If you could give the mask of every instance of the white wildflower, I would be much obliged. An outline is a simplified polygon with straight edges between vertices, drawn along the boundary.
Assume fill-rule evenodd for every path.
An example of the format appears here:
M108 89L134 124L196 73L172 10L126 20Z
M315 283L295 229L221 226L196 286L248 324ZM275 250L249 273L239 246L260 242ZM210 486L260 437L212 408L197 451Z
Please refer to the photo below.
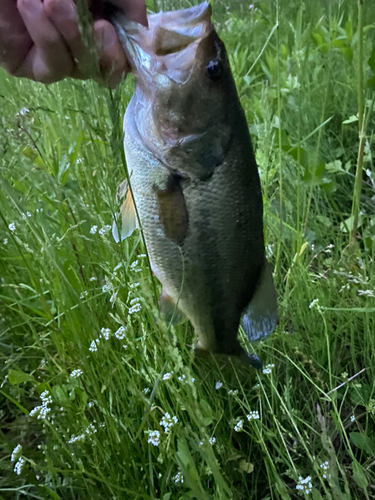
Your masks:
M117 299L118 292L114 292L111 296L109 301L111 302L109 303L114 303Z
M154 446L158 446L160 441L160 432L157 430L152 430L154 431L150 431L148 435L148 443L152 444Z
M125 338L126 334L126 330L124 326L120 326L116 332L114 334L117 339L121 340Z
M178 377L178 380L181 382L186 382L186 375L182 374L182 375Z
M20 475L25 462L24 458L20 457L14 467L14 472L18 475Z
M137 298L133 298L130 302L130 305L133 306L133 305L138 303L140 302L140 298L136 297Z
M104 226L98 231L101 236L102 236L106 235L111 228L111 226L110 225L106 225Z
M127 348L127 345L123 344L122 346L124 350L127 350L128 346ZM138 347L138 346L137 345L137 347Z
M84 291L80 294L80 298L81 300L88 296L88 291Z
M140 303L136 303L136 304L130 307L128 312L130 313L128 314L132 314L140 311L141 309L141 305Z
M272 372L272 368L274 368L274 364L269 364L261 371L265 374L270 374Z
M150 392L150 388L149 387L145 387L147 388L144 388L142 392L146 395Z
M306 495L310 494L312 489L311 476L307 476L304 480L300 475L296 486L296 489L302 492Z
M167 434L173 426L174 425L178 423L178 420L176 416L172 416L172 418L168 412L166 412L159 423L161 425L164 427L164 430Z
M11 456L11 462L15 462L18 459L22 452L22 447L19 443L14 449Z
M131 262L130 269L134 269L136 268L138 264L138 260L135 260L132 264Z
M216 438L214 437L210 437L209 439L209 443L212 445L216 442Z
M235 396L238 394L238 390L229 390L228 393L228 395Z
M106 328L102 327L100 331L100 335L98 336L101 338L105 338L103 339L108 340L111 334L111 330L108 328Z
M138 258L145 258L148 256L145 254L140 254L139 253Z
M94 434L98 431L97 430L94 425L94 424L91 423L85 430L85 433L88 435Z
M353 414L350 418L350 421L353 422L355 421L355 417Z
M91 281L97 281L97 277L94 276L90 278L89 281L93 282Z
M171 379L173 375L173 371L171 372L165 373L163 376L162 380L167 380Z
M77 436L73 435L72 435L68 442L70 444L74 443L78 441L81 441L85 439L85 435L83 434Z
M5 245L9 244L8 243L8 238L4 238L3 243Z
M323 474L322 474L324 479L327 479L327 472L329 469L329 463L330 462L326 461L325 462L319 465L320 469L321 469Z
M29 109L25 107L24 107L20 109L19 114L19 115L24 116L28 113L29 113Z
M375 298L375 291L369 290L358 290L358 295L361 296L365 296L373 298Z
M251 411L247 416L248 421L260 419L259 411Z
M16 229L16 224L13 222L11 222L8 226L9 230L13 233Z
M123 263L121 262L115 266L113 270L114 273L122 267Z
M182 472L178 472L174 477L174 479L173 477L175 483L180 483L180 484L184 483L184 478Z
M141 285L140 284L139 282L136 282L129 285L130 290L131 289L137 288Z
M80 369L76 369L71 372L70 377L75 378L79 378L83 373L84 372Z
M102 287L102 292L105 293L109 292L110 290L110 286L106 284Z
M239 432L243 430L243 423L244 423L243 419L237 419L236 423L234 427L234 431L237 432Z
M309 309L313 309L312 308L317 306L319 302L319 299L315 299L310 303L309 308Z
M223 386L223 383L221 381L217 381L215 385L215 389L218 390Z
M52 409L48 406L52 403L52 398L47 390L42 393L40 397L43 405L35 407L34 409L30 411L29 416L34 417L32 416L36 416L38 420L39 419L45 419L47 415L51 410Z
M95 352L99 349L97 349L97 344L96 340L93 340L90 345L89 350L89 351L94 352Z
M90 229L90 234L96 234L98 230L98 226L97 225L93 225Z

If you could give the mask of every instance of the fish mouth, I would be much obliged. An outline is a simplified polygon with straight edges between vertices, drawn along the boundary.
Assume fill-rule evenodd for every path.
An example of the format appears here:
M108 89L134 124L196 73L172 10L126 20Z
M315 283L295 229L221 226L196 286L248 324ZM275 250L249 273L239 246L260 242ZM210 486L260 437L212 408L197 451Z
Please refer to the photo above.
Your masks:
M127 20L120 12L113 13L109 16L110 20L115 27L136 80L147 85L159 75L165 75L174 82L182 84L187 81L194 67L196 52L201 41L212 32L211 15L212 10L208 0L200 4L189 8L175 11L153 14L148 17L148 28L136 22Z

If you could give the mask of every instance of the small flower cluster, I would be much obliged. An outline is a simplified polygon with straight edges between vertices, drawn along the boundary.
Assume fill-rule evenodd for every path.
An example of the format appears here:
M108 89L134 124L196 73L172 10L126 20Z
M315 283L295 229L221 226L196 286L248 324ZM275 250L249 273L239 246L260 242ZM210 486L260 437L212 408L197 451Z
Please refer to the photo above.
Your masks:
M238 394L238 390L232 390L232 389L228 391L228 395L235 396Z
M217 381L215 385L215 389L218 390L223 386L223 383L221 381Z
M42 393L40 397L43 405L35 407L34 409L30 411L29 416L37 416L37 419L45 419L47 415L51 410L52 409L48 406L52 403L52 398L50 395L48 390L47 390Z
M130 303L129 314L132 314L140 311L141 309L141 305L140 300L138 297L131 299Z
M174 477L174 479L173 477L175 483L178 483L183 484L184 482L184 478L182 472L178 472Z
M135 260L130 266L130 270L136 272L141 272L141 268L139 268L137 267L139 262L137 261L139 260Z
M167 433L168 433L173 426L178 423L178 420L176 416L172 416L172 418L168 412L166 412L159 423L160 425L164 427L164 432Z
M319 466L322 471L324 480L325 479L327 479L327 472L329 469L329 463L330 462L326 461L325 462L319 465Z
M13 222L12 222L8 225L8 229L13 233L15 232L16 228L16 224Z
M14 472L18 475L20 475L25 462L24 458L20 457L14 467Z
M22 452L22 447L19 443L14 449L11 456L11 462L13 462L17 460L21 454Z
M234 426L234 431L237 432L241 432L243 430L243 426L244 422L243 419L238 418Z
M273 368L274 368L274 364L269 364L261 371L265 374L269 374L271 373Z
M120 326L116 332L114 334L117 339L121 340L125 338L126 334L126 330L124 326Z
M171 379L173 375L173 371L167 373L166 372L163 376L162 380L164 381L169 380Z
M214 437L210 437L209 439L209 443L212 445L216 442L216 438Z
M260 418L259 411L251 411L247 416L248 421L255 420L261 419Z
M80 299L82 300L86 297L88 296L88 291L83 291L80 295Z
M108 328L101 327L99 338L102 338L108 341L111 334L111 330Z
M152 444L154 446L158 446L160 441L160 432L157 430L152 430L154 431L150 431L148 435L148 443Z
M75 378L79 378L83 373L84 372L80 369L76 369L71 372L70 377Z
M188 380L185 374L182 374L182 375L178 377L178 381L180 381L182 383L188 383ZM195 382L195 378L193 376L191 379L191 383L194 383Z
M307 476L307 477L303 479L300 475L296 486L296 489L300 491L306 495L308 495L310 494L312 489L311 476Z
M99 344L99 339L95 339L97 340L92 340L90 345L89 350L91 352L95 352L99 349L97 349L97 345Z

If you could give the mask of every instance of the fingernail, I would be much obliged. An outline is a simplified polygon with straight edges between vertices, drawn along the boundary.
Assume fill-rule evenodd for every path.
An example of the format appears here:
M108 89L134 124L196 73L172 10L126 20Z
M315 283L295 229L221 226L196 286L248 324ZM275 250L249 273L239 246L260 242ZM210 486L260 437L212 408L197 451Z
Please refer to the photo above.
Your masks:
M49 8L51 14L54 19L63 21L77 18L76 7L72 2L64 0L64 1L60 0L56 0L52 2Z
M39 17L43 10L43 5L41 1L42 0L22 0L21 4L19 5L20 11L24 11L27 15L33 18Z
M117 39L117 36L114 29L110 25L103 27L102 33L103 45L103 49L106 50L110 49L115 43Z

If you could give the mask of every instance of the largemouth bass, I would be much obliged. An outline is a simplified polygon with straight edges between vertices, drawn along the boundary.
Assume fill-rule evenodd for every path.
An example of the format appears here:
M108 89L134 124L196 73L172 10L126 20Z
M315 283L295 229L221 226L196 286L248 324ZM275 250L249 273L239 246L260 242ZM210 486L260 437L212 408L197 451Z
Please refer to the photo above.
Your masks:
M197 354L215 353L236 356L259 368L263 362L255 355L247 355L237 338L240 320L249 339L253 342L269 335L277 324L277 304L271 269L265 258L261 186L246 120L236 90L225 49L211 22L211 8L208 1L194 7L171 12L163 12L148 16L148 27L129 21L117 14L111 16L135 77L135 91L124 117L124 146L131 187L139 217L137 221L130 191L126 194L122 209L122 222L113 226L113 233L116 240L130 236L138 221L143 230L152 270L163 286L159 306L170 320L177 303L178 308L192 323L198 338L195 350Z

